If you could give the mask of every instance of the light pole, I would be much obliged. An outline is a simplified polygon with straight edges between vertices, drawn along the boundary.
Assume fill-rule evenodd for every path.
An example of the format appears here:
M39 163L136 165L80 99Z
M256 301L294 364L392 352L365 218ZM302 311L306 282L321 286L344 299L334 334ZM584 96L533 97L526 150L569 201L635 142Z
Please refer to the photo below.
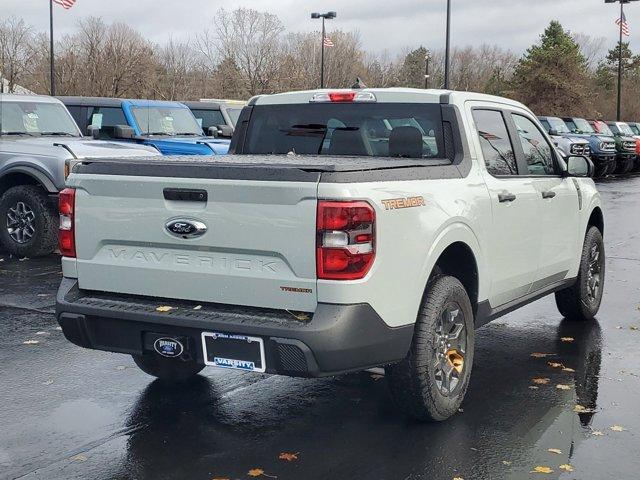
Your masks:
M450 37L451 15L451 0L447 0L446 28L446 35L445 58L445 63L444 86L445 90L450 88Z
M637 0L605 0L605 3L620 3L620 15L618 23L619 25L619 43L618 47L619 51L618 68L618 78L617 101L617 121L621 121L621 97L622 91L623 69L622 61L623 51L622 43L623 37L623 32L625 28L629 28L626 25L626 19L624 13L624 4L634 1L639 1Z
M326 37L325 30L325 18L327 20L336 18L337 14L334 10L326 13L311 13L311 18L314 19L322 18L322 28L321 51L321 60L320 83L320 88L324 88L324 59L325 37Z
M425 55L425 65L424 84L424 88L427 89L429 88L429 79L430 77L429 70L430 54L428 50Z

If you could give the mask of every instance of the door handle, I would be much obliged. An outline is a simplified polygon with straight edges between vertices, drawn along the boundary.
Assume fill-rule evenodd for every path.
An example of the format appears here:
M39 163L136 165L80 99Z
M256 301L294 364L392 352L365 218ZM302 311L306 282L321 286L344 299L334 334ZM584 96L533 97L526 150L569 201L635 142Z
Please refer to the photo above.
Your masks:
M516 195L511 193L502 193L498 195L499 202L502 203L508 202L512 202L516 200Z
M555 197L556 196L556 192L552 191L543 191L542 194L542 198L545 199L550 199Z

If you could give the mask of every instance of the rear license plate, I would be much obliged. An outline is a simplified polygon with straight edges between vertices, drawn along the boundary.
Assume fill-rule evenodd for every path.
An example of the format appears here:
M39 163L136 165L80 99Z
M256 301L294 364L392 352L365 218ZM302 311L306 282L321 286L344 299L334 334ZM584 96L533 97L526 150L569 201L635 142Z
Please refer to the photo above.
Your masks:
M235 334L212 332L202 332L203 357L206 365L247 371L260 372L265 372L266 368L265 363L264 343L261 338Z

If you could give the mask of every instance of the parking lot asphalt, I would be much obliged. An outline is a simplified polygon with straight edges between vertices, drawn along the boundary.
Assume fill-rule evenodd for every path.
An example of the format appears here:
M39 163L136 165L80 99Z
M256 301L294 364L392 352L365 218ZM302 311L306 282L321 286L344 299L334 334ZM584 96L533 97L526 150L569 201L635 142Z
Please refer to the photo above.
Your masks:
M207 369L184 387L166 386L138 370L129 356L81 349L69 343L58 329L54 314L55 292L61 276L58 257L19 259L0 254L0 478L93 479L402 479L517 479L521 478L630 479L640 476L640 260L640 176L599 182L605 205L607 272L604 302L597 321L581 324L562 320L550 296L481 328L476 337L476 355L471 384L460 414L441 424L421 424L406 419L395 411L383 377L368 372L328 379L299 379ZM548 467L553 473L533 473L537 467ZM574 412L583 406L587 413Z

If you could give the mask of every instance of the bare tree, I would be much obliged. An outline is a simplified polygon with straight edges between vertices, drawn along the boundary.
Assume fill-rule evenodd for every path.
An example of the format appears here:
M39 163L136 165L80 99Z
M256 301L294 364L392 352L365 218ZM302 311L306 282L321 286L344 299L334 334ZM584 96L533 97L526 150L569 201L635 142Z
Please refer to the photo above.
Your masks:
M593 37L587 34L581 33L575 33L571 35L580 48L580 50L586 61L587 67L590 71L595 71L598 64L602 61L606 54L606 50L607 39L604 37Z
M32 45L33 32L31 27L22 20L16 17L9 17L8 19L0 21L0 75L6 80L9 93L13 92L18 84L24 80L34 55L34 51ZM4 82L0 82L0 93L4 88Z

